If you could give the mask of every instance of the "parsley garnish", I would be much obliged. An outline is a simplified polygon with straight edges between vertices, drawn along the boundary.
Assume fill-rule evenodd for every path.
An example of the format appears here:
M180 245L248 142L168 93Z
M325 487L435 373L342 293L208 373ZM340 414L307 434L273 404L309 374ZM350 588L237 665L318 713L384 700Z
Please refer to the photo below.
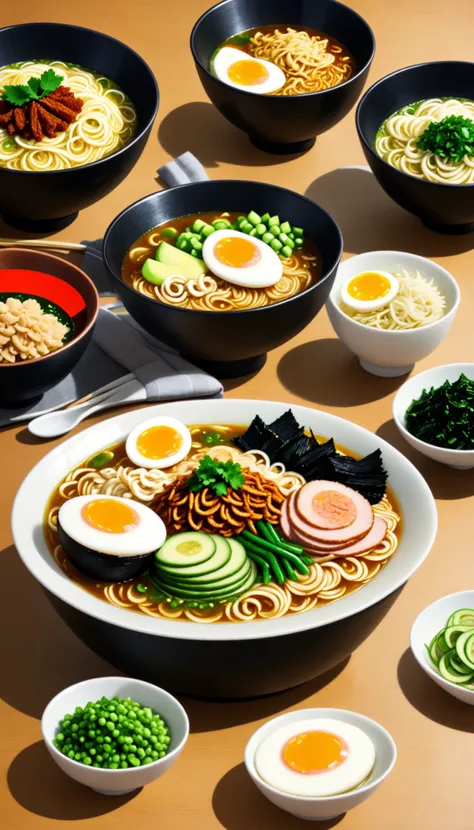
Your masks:
M450 115L438 122L431 122L427 128L418 139L417 146L422 150L436 154L442 158L451 159L456 163L460 163L464 157L474 155L474 122L462 116Z
M2 99L16 107L21 107L29 103L34 100L39 100L53 92L60 86L63 80L62 76L56 74L53 69L47 69L39 78L31 77L27 84L9 85L5 85Z
M213 490L216 495L221 496L225 495L229 488L236 490L241 488L245 482L244 476L240 465L231 461L222 462L214 459L208 455L201 460L199 466L188 480L187 485L192 492L197 492L207 487Z

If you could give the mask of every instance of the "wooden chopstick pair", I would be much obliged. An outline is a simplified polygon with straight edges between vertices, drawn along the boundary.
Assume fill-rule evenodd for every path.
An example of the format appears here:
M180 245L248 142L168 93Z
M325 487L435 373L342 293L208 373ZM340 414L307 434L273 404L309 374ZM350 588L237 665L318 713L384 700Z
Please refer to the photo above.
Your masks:
M30 239L22 240L0 239L0 247L17 247L40 248L44 248L53 250L68 251L85 251L88 247L82 243L55 241L56 240L40 240Z

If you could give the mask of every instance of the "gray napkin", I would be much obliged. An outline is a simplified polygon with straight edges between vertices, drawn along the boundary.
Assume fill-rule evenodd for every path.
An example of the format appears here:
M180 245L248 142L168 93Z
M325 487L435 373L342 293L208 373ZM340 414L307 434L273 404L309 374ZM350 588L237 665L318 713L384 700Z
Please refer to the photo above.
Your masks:
M187 184L192 182L207 181L209 178L203 166L191 152L187 151L172 161L160 167L157 171L163 181L171 187Z

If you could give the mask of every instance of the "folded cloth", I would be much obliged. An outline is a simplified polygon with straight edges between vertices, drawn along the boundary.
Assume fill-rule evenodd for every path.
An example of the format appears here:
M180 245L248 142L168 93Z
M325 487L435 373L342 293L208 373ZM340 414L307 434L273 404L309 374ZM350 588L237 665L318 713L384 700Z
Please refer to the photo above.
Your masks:
M149 336L126 314L116 315L106 308L101 307L92 339L84 355L70 375L42 396L41 400L29 407L0 409L0 427L11 423L25 421L67 405L132 372L145 388L147 402L213 397L222 397L223 389L221 383L183 358L177 352Z
M208 181L209 178L203 166L191 152L187 151L172 161L159 168L157 172L163 181L170 187L177 186L194 182Z

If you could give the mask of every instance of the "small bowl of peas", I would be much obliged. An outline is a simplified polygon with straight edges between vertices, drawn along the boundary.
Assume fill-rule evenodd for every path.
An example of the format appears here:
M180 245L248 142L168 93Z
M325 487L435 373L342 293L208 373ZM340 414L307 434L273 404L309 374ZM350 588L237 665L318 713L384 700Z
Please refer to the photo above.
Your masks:
M41 723L43 738L51 757L64 772L78 782L104 795L122 795L144 786L161 777L175 762L183 749L189 735L189 722L185 711L177 699L162 689L144 681L122 677L101 677L84 681L67 688L53 698L44 711Z

